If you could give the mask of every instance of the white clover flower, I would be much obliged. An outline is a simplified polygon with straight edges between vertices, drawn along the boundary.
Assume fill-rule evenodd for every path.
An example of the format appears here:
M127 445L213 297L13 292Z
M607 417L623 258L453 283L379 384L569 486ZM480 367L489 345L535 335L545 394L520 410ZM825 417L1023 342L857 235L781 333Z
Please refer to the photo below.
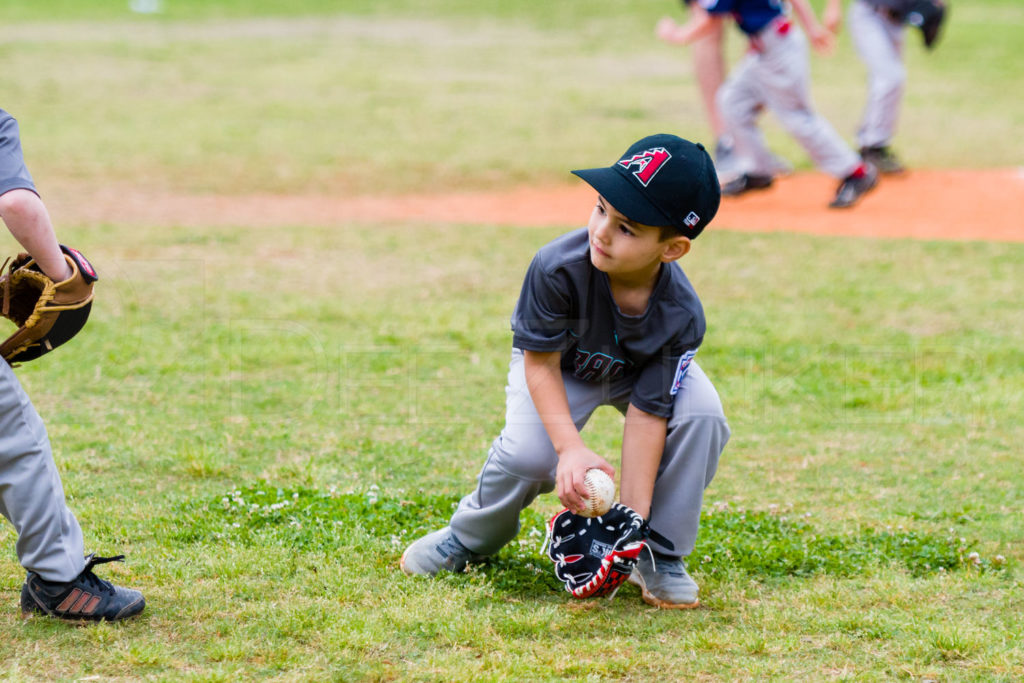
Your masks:
M1001 565L1005 563L1006 562L1006 558L1004 556L1000 555L996 555L993 559L993 563L997 565Z

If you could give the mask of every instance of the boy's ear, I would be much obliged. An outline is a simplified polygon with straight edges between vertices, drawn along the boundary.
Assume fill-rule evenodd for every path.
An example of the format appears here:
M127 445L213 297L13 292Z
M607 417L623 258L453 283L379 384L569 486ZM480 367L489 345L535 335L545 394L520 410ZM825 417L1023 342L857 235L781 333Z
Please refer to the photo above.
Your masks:
M680 259L688 253L691 247L692 243L691 239L684 236L675 236L668 241L663 251L662 261L666 263Z

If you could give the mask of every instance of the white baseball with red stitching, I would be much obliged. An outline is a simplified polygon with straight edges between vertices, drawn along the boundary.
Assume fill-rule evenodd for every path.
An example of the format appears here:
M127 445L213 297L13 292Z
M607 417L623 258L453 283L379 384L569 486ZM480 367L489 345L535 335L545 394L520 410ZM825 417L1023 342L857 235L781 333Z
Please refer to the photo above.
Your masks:
M588 497L583 499L584 509L579 514L585 517L596 517L606 514L611 507L615 496L615 482L610 476L600 469L592 468L587 471L585 476L584 485L587 491Z

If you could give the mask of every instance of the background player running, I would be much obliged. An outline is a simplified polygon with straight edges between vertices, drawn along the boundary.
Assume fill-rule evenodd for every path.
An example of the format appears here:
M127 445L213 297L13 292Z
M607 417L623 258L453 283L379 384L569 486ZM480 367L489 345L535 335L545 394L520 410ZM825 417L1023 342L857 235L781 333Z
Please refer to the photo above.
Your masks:
M834 208L851 207L877 183L878 170L852 150L825 119L814 110L810 94L810 68L806 37L787 17L780 0L698 0L689 21L681 26L668 16L659 21L656 32L660 39L677 44L689 44L713 31L724 15L731 14L750 41L750 49L718 92L718 107L733 140L741 174L721 188L724 195L735 195L771 186L775 177L774 156L766 145L757 124L758 117L766 106L773 111L783 126L805 149L819 168L841 180L830 206ZM826 52L832 45L832 35L820 25L806 0L793 0L794 12L805 27L816 48Z

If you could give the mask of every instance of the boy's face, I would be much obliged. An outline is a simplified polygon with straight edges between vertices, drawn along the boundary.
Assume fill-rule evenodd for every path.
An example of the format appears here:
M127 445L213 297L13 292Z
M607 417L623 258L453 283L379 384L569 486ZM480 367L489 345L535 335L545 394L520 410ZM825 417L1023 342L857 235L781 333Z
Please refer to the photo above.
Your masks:
M676 260L688 252L691 240L680 235L663 241L660 237L661 228L636 223L631 221L612 207L604 197L599 195L588 224L591 263L598 269L610 275L626 278L633 276L643 277L654 272L661 263Z

